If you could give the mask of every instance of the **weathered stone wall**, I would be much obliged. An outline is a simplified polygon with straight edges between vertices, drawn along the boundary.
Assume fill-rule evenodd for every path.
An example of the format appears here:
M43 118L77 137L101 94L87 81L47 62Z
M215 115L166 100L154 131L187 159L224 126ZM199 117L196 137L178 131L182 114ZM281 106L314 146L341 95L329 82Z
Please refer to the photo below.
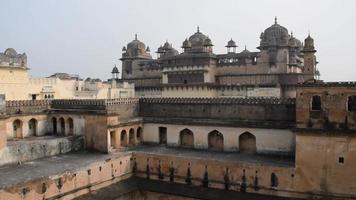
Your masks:
M328 195L336 195L352 197L356 198L356 183L355 179L356 175L356 136L351 134L343 134L332 132L325 132L321 134L317 132L309 131L302 131L297 134L296 141L296 171L297 175L295 181L296 190L311 193L318 193Z
M114 157L104 160L93 162L82 168L72 169L68 171L57 174L52 174L51 176L43 177L34 180L30 180L16 185L11 185L7 187L0 188L0 200L23 200L46 199L57 199L61 198L69 200L94 190L102 188L127 178L132 175L132 163L130 160L131 155L126 155Z
M84 140L83 136L73 136L71 137L60 138L54 137L47 137L34 140L22 141L12 141L8 142L7 146L0 150L0 166L2 165L16 163L20 163L45 157L50 156L67 153L72 151L76 151L84 149Z
M107 126L108 124L106 115L86 115L85 118L85 147L88 149L93 149L97 150L101 152L107 153L109 148L108 146L108 142L107 135L108 137L107 130Z
M306 195L304 194L299 194L294 191L295 187L294 183L295 175L294 167L282 166L263 165L250 163L245 163L237 161L229 161L210 159L208 160L204 159L169 155L149 154L136 152L134 155L134 162L136 163L137 169L135 175L143 178L147 178L147 168L149 168L149 178L169 182L171 172L173 167L174 182L179 183L187 184L187 177L193 186L202 186L204 180L205 172L207 172L208 186L212 188L224 189L227 182L230 190L237 191L241 191L241 185L245 184L247 192L271 195L301 197ZM276 175L279 183L275 186L271 186L271 176L272 172ZM163 179L159 179L159 169L163 175ZM188 167L190 170L190 177L187 175ZM257 177L257 183L255 180Z
M350 82L352 83L324 83L304 84L297 88L297 93L296 112L297 114L296 119L297 127L305 129L321 129L356 130L356 111L347 111L348 97L356 94L356 83ZM320 96L321 100L321 111L313 111L311 107L312 101L313 96Z
M15 114L31 114L42 113L49 110L49 109L51 105L51 101L49 100L34 100L36 101L30 100L22 100L20 101L6 101L6 114L10 115Z
M294 99L260 98L140 98L140 116L144 117L145 122L170 123L191 124L198 124L213 125L220 124L234 126L268 127L273 128L289 128L294 126L295 118L295 110Z

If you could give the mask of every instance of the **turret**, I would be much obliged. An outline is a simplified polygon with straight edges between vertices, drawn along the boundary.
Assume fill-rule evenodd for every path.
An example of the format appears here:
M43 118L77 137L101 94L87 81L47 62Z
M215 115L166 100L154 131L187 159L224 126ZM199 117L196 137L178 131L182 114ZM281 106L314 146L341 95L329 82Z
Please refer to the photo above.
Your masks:
M310 75L306 78L308 79L317 78L316 70L317 72L316 65L317 63L315 54L316 52L314 45L314 41L310 34L307 37L304 42L304 46L302 51L304 55L304 64L303 73Z

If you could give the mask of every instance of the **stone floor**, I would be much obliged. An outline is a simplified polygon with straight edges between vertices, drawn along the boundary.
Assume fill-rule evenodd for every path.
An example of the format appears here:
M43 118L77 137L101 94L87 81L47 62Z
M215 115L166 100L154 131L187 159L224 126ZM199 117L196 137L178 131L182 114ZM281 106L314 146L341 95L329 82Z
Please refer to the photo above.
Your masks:
M47 176L59 174L70 171L74 171L79 168L87 166L93 162L104 160L114 156L116 157L121 155L125 155L132 152L144 152L148 154L167 155L172 155L182 157L202 158L206 159L225 160L250 163L266 164L267 165L289 167L294 167L294 158L285 158L276 156L256 155L249 155L247 154L215 152L203 150L197 150L173 148L168 148L161 146L140 146L132 148L122 149L111 154L103 154L85 151L48 157L36 160L22 163L21 165L6 165L0 167L0 189L9 186Z

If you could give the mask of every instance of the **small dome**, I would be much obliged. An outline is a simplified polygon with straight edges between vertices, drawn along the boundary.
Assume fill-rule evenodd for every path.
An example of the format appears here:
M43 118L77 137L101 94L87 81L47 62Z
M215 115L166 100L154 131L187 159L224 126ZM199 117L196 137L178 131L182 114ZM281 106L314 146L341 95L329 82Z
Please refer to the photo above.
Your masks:
M4 53L5 55L12 56L16 56L17 54L16 50L12 48L7 48Z
M157 49L156 53L159 53L160 54L165 52L162 46L161 46Z
M229 47L227 48L233 47L237 47L236 43L234 40L233 41L231 37L230 41L228 41L227 45L224 47Z
M208 37L209 38L205 39L204 44L204 46L209 47L213 46L211 39Z
M119 73L119 71L117 67L116 66L115 64L114 68L113 68L111 73Z
M298 46L297 41L297 39L293 37L293 33L292 33L290 38L288 42L288 45L291 47L297 47Z
M149 46L147 46L146 51L146 52L150 52L150 50Z
M172 49L172 45L167 42L169 41L166 41L163 46L164 51L165 50L169 50Z
M123 53L124 52L126 51L126 47L124 46L122 49Z
M191 44L189 40L188 39L184 39L186 40L184 41L182 47L183 49L187 48L191 48Z
M249 54L250 53L249 49L248 51L246 45L245 44L245 49L240 53L243 54Z

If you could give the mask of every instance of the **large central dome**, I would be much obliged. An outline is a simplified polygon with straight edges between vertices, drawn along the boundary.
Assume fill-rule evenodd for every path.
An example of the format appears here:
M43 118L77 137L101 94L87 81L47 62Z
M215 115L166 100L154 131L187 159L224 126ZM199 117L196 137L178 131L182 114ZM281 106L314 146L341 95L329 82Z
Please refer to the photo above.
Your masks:
M275 23L264 31L265 32L261 33L260 40L261 38L260 48L262 48L272 46L283 46L288 45L288 43L290 36L288 33L288 29L282 26L277 23L277 19L275 17Z
M189 37L189 42L190 42L192 47L202 47L204 45L204 41L209 38L207 36L200 32L199 27L198 28L196 33Z
M188 40L187 38L183 43L182 48L183 48L185 53L204 53L209 52L207 53L212 53L212 46L213 46L212 42L209 37L200 32L199 27L197 28L197 32L190 36Z

